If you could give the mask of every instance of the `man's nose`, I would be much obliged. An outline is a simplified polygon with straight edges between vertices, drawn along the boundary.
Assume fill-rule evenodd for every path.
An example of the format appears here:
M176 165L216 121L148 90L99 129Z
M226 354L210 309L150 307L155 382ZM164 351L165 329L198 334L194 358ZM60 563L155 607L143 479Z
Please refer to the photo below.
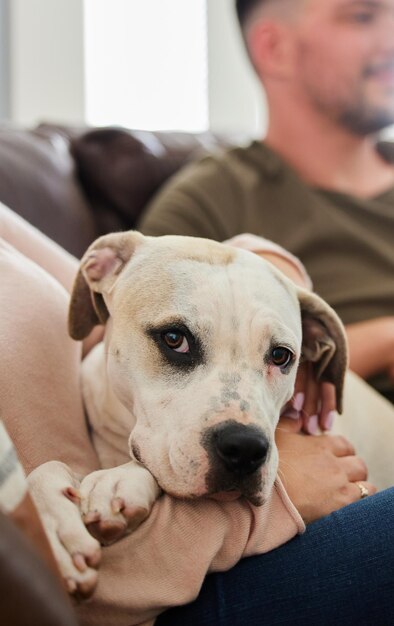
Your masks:
M269 451L269 442L263 432L255 426L243 425L238 423L222 424L216 429L213 440L215 452L228 471L240 476L246 476L254 472L262 466L266 459Z

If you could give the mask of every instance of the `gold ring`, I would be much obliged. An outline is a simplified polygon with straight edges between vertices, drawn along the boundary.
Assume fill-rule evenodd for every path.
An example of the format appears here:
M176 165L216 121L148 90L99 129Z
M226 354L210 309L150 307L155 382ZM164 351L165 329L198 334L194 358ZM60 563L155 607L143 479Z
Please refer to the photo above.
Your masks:
M367 488L362 484L357 482L358 483L354 483L359 487L360 491L360 498L362 499L368 496L369 496L369 492Z

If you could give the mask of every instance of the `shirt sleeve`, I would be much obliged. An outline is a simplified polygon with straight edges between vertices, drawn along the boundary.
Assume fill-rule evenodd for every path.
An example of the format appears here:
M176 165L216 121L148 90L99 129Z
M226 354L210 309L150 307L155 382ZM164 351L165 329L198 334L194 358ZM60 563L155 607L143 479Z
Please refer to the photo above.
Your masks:
M243 557L263 553L276 548L304 530L304 523L283 489L281 482L277 480L268 501L261 507L253 506L243 499L227 502L219 502L207 498L197 501L182 501L163 495L155 504L150 516L132 535L108 548L104 548L102 565L100 570L98 588L88 605L79 606L80 618L88 614L90 626L105 626L110 622L122 626L128 626L151 623L162 612L170 607L185 604L196 598L207 573L229 570ZM131 555L129 559L121 558L126 552Z

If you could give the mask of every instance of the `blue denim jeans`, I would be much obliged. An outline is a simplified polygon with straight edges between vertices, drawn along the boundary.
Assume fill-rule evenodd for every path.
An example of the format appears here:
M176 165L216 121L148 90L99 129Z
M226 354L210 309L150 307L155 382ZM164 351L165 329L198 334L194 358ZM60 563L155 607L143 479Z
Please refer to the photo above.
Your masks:
M157 626L342 626L394 626L394 487L346 507L308 526L305 534L266 554L243 559L228 572L208 575L197 600L187 606L171 609L157 619Z

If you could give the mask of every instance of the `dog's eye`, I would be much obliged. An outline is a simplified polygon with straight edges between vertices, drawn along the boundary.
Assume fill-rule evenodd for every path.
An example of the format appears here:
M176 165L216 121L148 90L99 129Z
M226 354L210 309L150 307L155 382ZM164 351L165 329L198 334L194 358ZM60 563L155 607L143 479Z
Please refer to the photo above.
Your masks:
M279 346L272 350L271 355L271 359L273 364L278 367L283 368L290 364L293 358L293 353L287 348Z
M180 332L175 330L171 330L166 332L162 334L162 338L165 344L171 349L177 352L185 353L189 352L189 344L184 334Z
M192 333L185 323L173 320L175 322L159 326L146 328L146 332L153 340L156 344L164 360L162 364L183 369L187 371L204 363L204 353L199 338Z

